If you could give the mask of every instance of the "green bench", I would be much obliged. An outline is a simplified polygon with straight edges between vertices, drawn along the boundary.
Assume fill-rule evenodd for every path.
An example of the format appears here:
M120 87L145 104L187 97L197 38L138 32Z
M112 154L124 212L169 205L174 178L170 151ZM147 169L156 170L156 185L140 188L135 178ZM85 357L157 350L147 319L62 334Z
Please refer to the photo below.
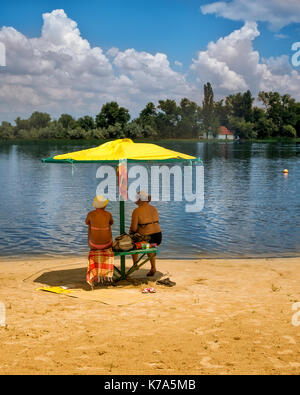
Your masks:
M156 248L148 248L150 249L133 250L126 252L114 252L114 256L116 257L120 257L121 264L120 265L120 269L115 266L114 268L115 270L115 281L120 281L125 279L131 274L135 271L139 270L143 265L147 263L151 259L147 256L148 257L144 260L143 260L147 254L159 254L159 250ZM126 256L127 256L137 255L141 255L135 265L132 265L126 272Z

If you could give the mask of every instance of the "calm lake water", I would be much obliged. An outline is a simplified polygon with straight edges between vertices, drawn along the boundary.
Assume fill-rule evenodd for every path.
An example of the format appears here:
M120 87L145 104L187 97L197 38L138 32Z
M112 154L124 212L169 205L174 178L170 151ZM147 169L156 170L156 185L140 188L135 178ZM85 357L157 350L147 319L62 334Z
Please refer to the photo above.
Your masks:
M179 258L261 256L299 256L300 250L300 144L270 143L266 144L248 143L200 143L164 142L162 146L203 158L205 173L205 209L198 213L186 213L182 204L173 202L169 203L161 202L155 204L160 212L164 240L160 249L162 257ZM99 166L94 164L77 165L73 179L70 165L42 164L40 159L62 153L88 148L98 145L90 142L76 143L72 142L12 143L0 143L0 256L81 254L87 252L86 229L84 222L86 215L92 208L91 204L99 181L96 177L96 171ZM118 235L118 203L111 203L108 208L115 218L114 235ZM129 226L131 213L135 206L129 202L126 206L127 226ZM285 177L281 171L285 168L289 168L289 175Z

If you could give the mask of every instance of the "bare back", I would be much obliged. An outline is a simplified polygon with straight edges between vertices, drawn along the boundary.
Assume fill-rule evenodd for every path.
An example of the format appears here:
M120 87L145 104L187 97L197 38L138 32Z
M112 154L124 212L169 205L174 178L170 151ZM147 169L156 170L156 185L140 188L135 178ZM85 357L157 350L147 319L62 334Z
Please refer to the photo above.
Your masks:
M135 209L132 215L132 219L131 230L139 233L144 235L148 235L162 232L159 223L159 214L156 208L148 203L144 201L139 207Z
M89 227L89 239L92 243L99 244L103 244L107 243L112 240L112 235L111 226L113 223L113 219L111 213L106 211L103 209L97 209L90 212L86 219L86 223Z

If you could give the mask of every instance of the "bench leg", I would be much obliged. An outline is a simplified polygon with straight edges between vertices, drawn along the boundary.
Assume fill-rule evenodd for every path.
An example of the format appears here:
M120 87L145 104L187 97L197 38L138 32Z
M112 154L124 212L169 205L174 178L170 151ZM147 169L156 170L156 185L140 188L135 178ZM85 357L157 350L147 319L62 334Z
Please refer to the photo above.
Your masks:
M143 262L138 265L139 262L143 259L146 254L142 255L135 265L130 268L126 274L126 277L133 273L134 272L138 270L145 264L150 261L150 257L147 257L147 259L143 261Z
M124 280L126 276L126 258L125 256L121 256L121 275Z
M144 260L145 261L141 262L143 259L148 253L145 253L140 256L136 264L134 265L126 272L126 258L125 256L121 256L121 265L120 270L116 267L114 268L115 270L119 275L119 277L115 279L115 282L118 282L125 279L134 272L138 270L144 265L148 262L149 262L152 256L152 255L156 255L158 254L151 254L151 256Z

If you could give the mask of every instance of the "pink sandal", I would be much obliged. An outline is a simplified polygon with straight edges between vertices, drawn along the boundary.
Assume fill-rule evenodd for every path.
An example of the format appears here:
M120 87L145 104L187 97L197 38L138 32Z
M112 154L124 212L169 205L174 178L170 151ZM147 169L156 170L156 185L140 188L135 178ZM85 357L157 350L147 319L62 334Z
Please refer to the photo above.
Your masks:
M152 288L146 288L141 292L145 294L146 293L156 293L156 290L155 289L151 287Z

